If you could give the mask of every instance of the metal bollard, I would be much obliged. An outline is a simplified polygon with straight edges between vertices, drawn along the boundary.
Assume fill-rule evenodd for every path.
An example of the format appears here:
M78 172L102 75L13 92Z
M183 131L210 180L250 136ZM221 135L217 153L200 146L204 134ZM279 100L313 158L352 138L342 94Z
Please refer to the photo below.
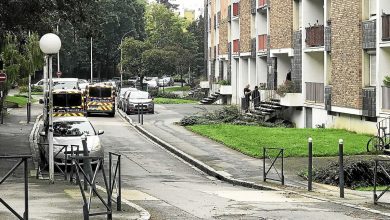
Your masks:
M92 182L93 175L92 172L91 162L89 158L84 158L83 161L83 165L84 169L86 172L87 176L89 176L89 180ZM84 157L88 157L89 155L87 144L87 136L84 135L80 138L82 138L83 149L83 153ZM88 184L86 180L84 180L84 190L87 190L88 188Z
M143 105L141 105L141 125L143 125L144 114Z
M266 167L266 160L265 162L266 157L265 159L266 151L266 150L267 149L263 148L263 180L265 183L266 179L266 170L265 165Z
M31 102L27 103L27 123L30 123L31 121Z
M313 166L312 164L313 160L312 147L312 138L309 138L308 141L308 191L312 191L312 170Z
M339 182L340 194L340 198L344 198L344 172L343 155L343 141L341 138L339 141Z
M4 124L4 113L5 109L4 106L1 110L0 108L1 112L1 124Z
M138 106L137 110L138 108L138 123L142 122L139 120L141 120L140 117L140 105L138 102L137 108Z

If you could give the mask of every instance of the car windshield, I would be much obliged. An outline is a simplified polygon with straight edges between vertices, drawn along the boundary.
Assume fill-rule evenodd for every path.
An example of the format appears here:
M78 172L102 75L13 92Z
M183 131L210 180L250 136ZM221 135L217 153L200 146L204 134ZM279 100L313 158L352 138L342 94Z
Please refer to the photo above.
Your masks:
M54 136L57 137L76 137L81 136L85 134L89 136L94 135L96 135L95 131L91 124L89 122L85 121L61 121L57 122L53 123L54 132Z
M81 94L53 94L53 106L58 107L70 107L81 106L82 104L82 98Z
M89 96L92 97L100 97L104 98L111 97L112 93L111 88L92 87L90 88L89 89Z
M56 89L78 89L78 86L77 81L56 81L54 82L53 83L53 88Z
M146 92L133 92L131 93L130 94L130 99L147 99L149 98L149 94Z

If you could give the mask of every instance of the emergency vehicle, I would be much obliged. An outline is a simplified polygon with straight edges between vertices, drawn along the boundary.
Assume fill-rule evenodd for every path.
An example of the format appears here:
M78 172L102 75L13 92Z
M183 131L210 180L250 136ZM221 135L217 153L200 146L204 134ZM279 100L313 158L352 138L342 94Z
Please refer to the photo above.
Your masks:
M76 89L62 89L58 90L54 90L53 93L53 117L59 117L80 116L85 116L85 110L84 99L83 95L81 91Z
M100 84L89 85L86 90L87 94L86 95L86 109L87 115L91 114L92 113L103 113L107 114L112 117L116 116L115 115L115 103L116 95L114 87L112 85L103 83L98 83Z

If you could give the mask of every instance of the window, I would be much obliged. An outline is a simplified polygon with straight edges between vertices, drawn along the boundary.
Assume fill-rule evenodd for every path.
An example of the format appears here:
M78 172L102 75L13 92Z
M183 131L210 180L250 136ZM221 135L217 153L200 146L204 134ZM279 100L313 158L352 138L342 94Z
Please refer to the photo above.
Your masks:
M369 66L370 82L370 86L375 86L376 84L376 55L374 54L370 55L369 56Z

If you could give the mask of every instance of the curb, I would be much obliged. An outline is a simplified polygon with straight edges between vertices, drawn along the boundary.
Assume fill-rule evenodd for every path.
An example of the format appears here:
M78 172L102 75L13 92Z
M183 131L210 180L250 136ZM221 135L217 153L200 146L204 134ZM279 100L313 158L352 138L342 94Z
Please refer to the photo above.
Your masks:
M37 134L39 129L39 123L43 115L44 114L39 114L36 119L32 130L29 136L30 150L31 148L33 162L35 169L38 169L37 148Z
M133 123L131 118L123 113L122 111L118 110L119 114L124 118L138 131L143 134L154 142L163 147L180 158L192 165L208 175L212 176L222 181L235 185L262 190L279 190L276 188L261 185L251 182L244 181L232 178L221 174L213 168L202 162L182 151L169 144L157 137L152 134L140 126Z
M127 200L123 199L120 200L132 208L133 208L139 212L140 217L137 219L142 220L149 220L151 216L149 212L140 206L137 205ZM106 192L106 190L105 188L98 185L96 187L100 190L104 192ZM113 198L114 198L116 199L117 198L113 196Z
M251 182L249 182L225 176L219 173L211 167L169 144L152 134L144 128L138 125L133 123L132 119L123 112L118 109L119 114L135 128L139 132L144 135L157 144L163 147L180 158L199 169L203 172L220 180L234 185L261 190L265 190L284 191L293 194L308 198L331 203L343 206L373 213L374 214L378 214L390 217L390 213L388 213L365 207L348 203L341 201L337 201L325 198L319 197L315 195L309 195L305 193L297 192L293 190L282 188L267 186Z

